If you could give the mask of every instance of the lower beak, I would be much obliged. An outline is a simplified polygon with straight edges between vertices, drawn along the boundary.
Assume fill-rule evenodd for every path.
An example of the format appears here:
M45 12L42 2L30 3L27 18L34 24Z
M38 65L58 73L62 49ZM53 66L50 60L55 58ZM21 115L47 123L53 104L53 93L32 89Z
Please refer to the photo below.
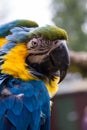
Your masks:
M60 83L65 77L67 73L68 67L69 69L70 61L69 53L66 43L61 43L60 46L57 47L57 48L50 52L50 59L52 63L54 66L53 66L55 69L54 75L56 72L57 70L58 72L58 74L60 78L60 82L59 80Z

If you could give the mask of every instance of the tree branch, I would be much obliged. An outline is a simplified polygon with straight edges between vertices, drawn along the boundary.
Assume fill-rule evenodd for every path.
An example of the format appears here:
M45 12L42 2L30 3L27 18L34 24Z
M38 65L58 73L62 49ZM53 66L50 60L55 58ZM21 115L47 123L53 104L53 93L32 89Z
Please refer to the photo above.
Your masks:
M70 66L70 71L74 72L78 72L82 73L83 76L87 76L87 53L85 52L78 52L70 51L70 63L71 61Z

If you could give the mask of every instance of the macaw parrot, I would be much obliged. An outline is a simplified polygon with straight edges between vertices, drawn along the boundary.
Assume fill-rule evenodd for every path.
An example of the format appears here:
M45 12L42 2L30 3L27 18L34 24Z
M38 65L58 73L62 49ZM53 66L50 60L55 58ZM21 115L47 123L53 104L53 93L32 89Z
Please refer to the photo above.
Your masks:
M39 27L37 23L33 21L27 20L17 20L10 22L0 26L0 130L50 130L50 100L56 93L58 89L58 83L60 83L64 78L66 76L67 70L69 66L69 54L68 49L66 43L67 39L67 35L66 31L58 27L54 26L48 25L41 27Z

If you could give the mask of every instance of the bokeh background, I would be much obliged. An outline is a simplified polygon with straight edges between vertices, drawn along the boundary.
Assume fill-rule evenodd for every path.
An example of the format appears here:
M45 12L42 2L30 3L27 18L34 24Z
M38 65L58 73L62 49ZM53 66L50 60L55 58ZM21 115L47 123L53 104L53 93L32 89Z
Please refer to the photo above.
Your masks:
M55 97L52 99L54 103L52 108L51 115L51 130L87 130L87 0L42 0L44 1L38 0L0 0L0 24L3 24L10 21L17 19L27 19L36 21L40 26L42 26L48 24L55 25L64 28L67 32L69 36L67 45L68 44L70 55L70 60L71 62L69 70L67 75L65 79L59 86L59 90Z

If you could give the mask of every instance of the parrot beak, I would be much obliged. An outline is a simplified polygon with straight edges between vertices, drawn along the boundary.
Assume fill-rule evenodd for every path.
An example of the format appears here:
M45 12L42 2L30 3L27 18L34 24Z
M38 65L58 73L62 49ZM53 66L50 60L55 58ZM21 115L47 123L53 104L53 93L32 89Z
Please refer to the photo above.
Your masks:
M70 59L69 52L67 47L66 42L62 42L64 43L61 43L58 47L51 51L50 56L50 58L54 66L54 67L55 70L53 71L57 71L58 69L58 75L60 78L59 84L63 79L64 79L67 73L67 71L69 67L70 63ZM55 72L54 73L55 75Z

